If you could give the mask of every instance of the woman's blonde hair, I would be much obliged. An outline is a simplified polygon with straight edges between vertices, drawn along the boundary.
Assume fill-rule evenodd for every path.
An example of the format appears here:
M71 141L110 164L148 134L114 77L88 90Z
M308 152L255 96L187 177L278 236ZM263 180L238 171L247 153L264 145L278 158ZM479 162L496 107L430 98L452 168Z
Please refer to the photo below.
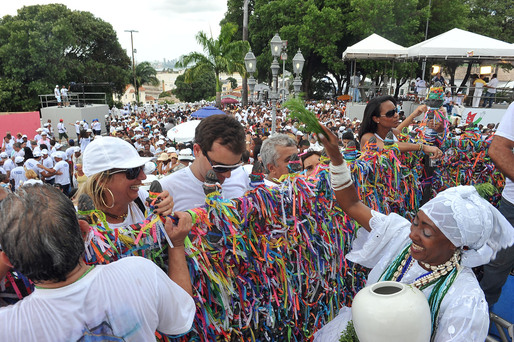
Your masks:
M77 201L81 194L87 194L92 200L96 209L104 209L108 207L105 202L104 194L107 190L112 196L112 192L107 189L106 185L112 177L113 175L108 172L110 171L104 171L88 177L86 181L79 188L75 197Z
M38 179L38 177L35 171L31 169L29 169L25 171L25 177L28 179Z

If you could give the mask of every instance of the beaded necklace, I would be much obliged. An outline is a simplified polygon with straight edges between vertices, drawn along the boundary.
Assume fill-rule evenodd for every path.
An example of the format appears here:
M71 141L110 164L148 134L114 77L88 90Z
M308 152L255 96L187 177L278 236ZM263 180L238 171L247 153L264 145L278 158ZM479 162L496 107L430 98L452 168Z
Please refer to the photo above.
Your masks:
M416 287L422 290L434 284L433 288L428 299L431 314L432 328L432 335L433 337L437 329L437 319L441 303L446 294L456 278L460 269L459 265L460 257L460 250L456 250L453 256L444 264L436 266L432 266L425 263L421 264L432 270L418 277L411 285ZM380 281L400 281L415 262L410 254L411 243L404 248L404 249L386 269L380 278Z

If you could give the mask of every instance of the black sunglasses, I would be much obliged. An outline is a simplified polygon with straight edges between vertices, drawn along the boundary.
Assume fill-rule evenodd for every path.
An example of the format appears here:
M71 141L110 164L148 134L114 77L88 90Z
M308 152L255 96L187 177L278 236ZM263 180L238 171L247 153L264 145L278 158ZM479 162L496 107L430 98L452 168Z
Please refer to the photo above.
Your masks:
M389 111L384 114L385 115L379 115L383 117L384 116L389 118L394 117L397 112L396 109L393 109Z
M126 178L129 180L133 180L137 178L142 170L143 170L144 166L140 166L138 167L127 169L122 169L114 170L110 172L111 175L119 173L125 173Z
M214 165L212 161L208 156L207 152L205 152L203 151L204 156L206 157L211 166L213 171L217 173L223 173L227 172L232 171L243 165L243 163L241 162L237 164L231 165Z

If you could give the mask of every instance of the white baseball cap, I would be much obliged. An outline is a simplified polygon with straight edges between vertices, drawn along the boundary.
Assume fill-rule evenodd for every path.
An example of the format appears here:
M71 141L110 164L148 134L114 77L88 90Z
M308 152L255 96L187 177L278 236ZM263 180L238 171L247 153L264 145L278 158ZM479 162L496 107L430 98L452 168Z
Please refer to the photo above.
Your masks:
M34 151L33 154L34 157L41 157L42 155L43 154L39 151Z
M41 150L42 155L48 155L48 150L46 149L42 149L44 150Z
M74 150L75 154L76 152L80 152L81 150L81 148L77 146L75 148L74 146Z
M24 161L24 157L20 156L16 156L15 158L15 162L16 164L21 163Z
M83 171L88 177L101 172L113 169L129 169L144 165L147 162L153 159L152 157L140 157L135 148L129 143L122 139L113 137L104 137L103 139L95 140L88 144L83 154Z
M193 155L192 154L192 150L189 148L185 148L180 151L178 155L178 160L187 160L192 161L195 159Z
M8 154L6 152L2 152L1 154L0 152L0 158L4 159L8 158Z
M86 132L92 133L92 129L87 129Z

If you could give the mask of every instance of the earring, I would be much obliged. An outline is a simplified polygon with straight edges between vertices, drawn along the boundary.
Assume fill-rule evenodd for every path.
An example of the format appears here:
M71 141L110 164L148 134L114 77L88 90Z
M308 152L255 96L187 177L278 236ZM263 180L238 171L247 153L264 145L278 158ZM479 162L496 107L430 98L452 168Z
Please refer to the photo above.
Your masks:
M110 206L108 206L103 198L103 196L101 196L101 199L103 203L103 206L109 209L113 208L114 207L115 199L113 194L111 190L107 188L104 189L109 192L112 198L112 205Z

